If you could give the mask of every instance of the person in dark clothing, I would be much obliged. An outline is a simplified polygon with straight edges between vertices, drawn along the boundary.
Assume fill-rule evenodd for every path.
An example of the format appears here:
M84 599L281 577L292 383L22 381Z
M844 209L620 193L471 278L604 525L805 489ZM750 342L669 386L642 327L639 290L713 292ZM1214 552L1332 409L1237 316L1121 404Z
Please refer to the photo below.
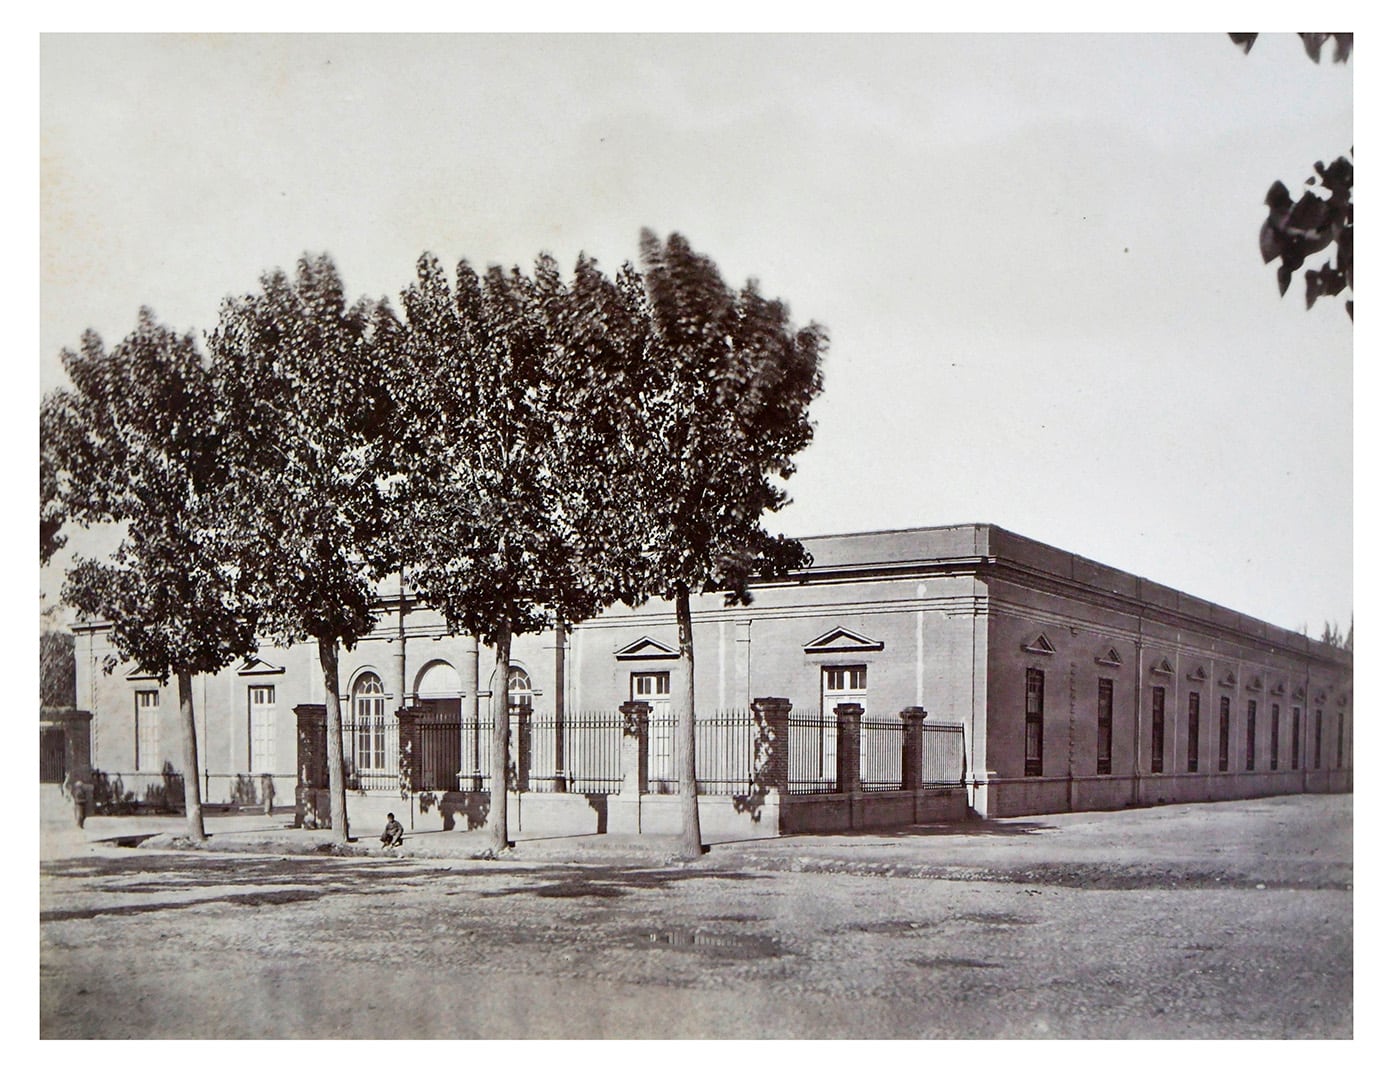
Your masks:
M395 820L394 814L388 812L387 819L387 824L381 839L384 850L401 847L403 842L403 828L399 822Z

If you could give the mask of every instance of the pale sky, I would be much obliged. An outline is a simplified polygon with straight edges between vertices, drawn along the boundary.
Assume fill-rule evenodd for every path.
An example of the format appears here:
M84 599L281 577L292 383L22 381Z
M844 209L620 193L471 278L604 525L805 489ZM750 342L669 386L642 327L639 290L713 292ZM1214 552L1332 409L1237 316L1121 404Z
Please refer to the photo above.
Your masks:
M790 486L795 501L770 526L796 535L988 521L1290 628L1347 620L1352 607L1352 328L1338 300L1305 311L1301 279L1283 300L1256 244L1266 189L1277 178L1297 192L1316 162L1347 153L1353 142L1353 65L1311 64L1294 34L1264 34L1247 57L1220 32L1178 35L658 36L52 37L41 41L41 390L61 383L57 354L92 326L111 344L131 330L142 304L176 329L210 330L223 296L255 289L259 274L310 251L332 254L352 294L397 296L423 249L478 265L528 263L543 249L569 265L584 250L610 271L636 256L639 228L681 232L737 285L748 276L829 331L825 394L814 406L817 434Z

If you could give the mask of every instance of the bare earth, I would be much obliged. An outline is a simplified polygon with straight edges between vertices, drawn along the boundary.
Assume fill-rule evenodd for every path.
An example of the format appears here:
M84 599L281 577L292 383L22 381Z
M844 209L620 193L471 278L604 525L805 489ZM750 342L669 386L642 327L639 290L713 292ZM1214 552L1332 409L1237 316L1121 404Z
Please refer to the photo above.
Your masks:
M1350 796L1296 797L922 828L900 834L794 838L718 845L699 864L662 863L661 848L605 848L600 842L541 842L498 862L169 851L52 842L41 865L40 1033L46 1038L596 1038L777 1037L1346 1038L1352 1036L1352 802Z

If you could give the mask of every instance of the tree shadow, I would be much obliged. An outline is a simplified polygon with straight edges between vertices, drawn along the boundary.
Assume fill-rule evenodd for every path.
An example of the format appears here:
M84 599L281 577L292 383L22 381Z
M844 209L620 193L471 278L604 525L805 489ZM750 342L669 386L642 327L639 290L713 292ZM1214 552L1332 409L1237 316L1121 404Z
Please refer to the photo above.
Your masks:
M517 874L540 883L536 885L520 885L479 893L480 899L528 895L552 898L618 897L634 892L669 890L681 882L693 879L724 881L749 881L754 875L748 871L716 871L704 869L659 868L557 866L525 869Z
M101 916L128 916L151 912L184 910L205 905L225 903L253 907L299 903L318 900L328 894L309 890L278 890L265 893L244 893L179 901L170 901L123 905L40 911L39 923L94 919Z

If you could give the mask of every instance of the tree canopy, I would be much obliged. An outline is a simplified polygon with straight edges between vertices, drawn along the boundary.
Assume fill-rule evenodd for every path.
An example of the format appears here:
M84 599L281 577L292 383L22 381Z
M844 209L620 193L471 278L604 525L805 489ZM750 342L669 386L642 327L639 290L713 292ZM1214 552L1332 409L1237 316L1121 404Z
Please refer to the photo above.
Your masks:
M109 558L76 557L61 595L80 615L106 622L113 650L106 660L107 672L123 659L165 683L172 674L178 678L185 775L196 774L197 761L190 682L192 674L214 672L256 648L257 609L249 597L247 565L229 517L226 415L218 405L209 370L191 335L178 335L156 322L153 312L142 308L136 330L109 353L96 333L85 333L80 352L64 351L62 359L73 387L52 392L41 409L41 444L52 512L80 525L119 524L125 529L120 545ZM191 836L203 837L197 780L186 781L185 796Z
M293 279L280 270L263 275L259 292L226 300L209 343L217 389L230 417L225 439L232 467L228 490L253 572L250 578L263 629L282 645L316 639L324 680L328 730L331 824L335 840L348 840L337 661L339 645L350 648L377 622L376 584L391 566L390 446L393 418L381 357L399 327L387 301L347 303L341 277L327 255L300 259Z
M697 801L695 745L694 652L690 598L693 593L724 592L728 603L750 603L750 580L784 574L807 563L807 553L796 540L766 532L763 518L787 504L788 494L775 480L787 480L795 471L794 456L812 440L813 428L807 409L822 389L821 360L827 337L817 324L795 327L783 302L763 297L753 280L737 292L727 286L713 260L692 250L685 238L675 233L663 241L646 229L641 236L641 270L648 300L649 323L645 343L646 370L627 414L633 424L621 457L626 493L638 507L635 536L647 568L643 590L675 602L680 666L672 694L677 726L674 745L682 816L681 854L694 857L702 853Z
M1269 211L1258 236L1263 263L1280 262L1277 271L1279 294L1285 295L1294 274L1302 269L1308 258L1333 247L1331 256L1320 268L1305 271L1307 310L1320 298L1354 291L1353 266L1354 240L1352 196L1353 180L1352 147L1348 158L1342 155L1328 163L1317 161L1300 199L1293 199L1286 185L1279 180L1271 185L1264 200ZM1326 41L1333 41L1332 61L1345 64L1352 55L1353 34L1300 33L1308 58L1319 64ZM1255 33L1230 33L1230 38L1248 54L1259 35ZM1346 312L1353 318L1353 299L1346 300Z

